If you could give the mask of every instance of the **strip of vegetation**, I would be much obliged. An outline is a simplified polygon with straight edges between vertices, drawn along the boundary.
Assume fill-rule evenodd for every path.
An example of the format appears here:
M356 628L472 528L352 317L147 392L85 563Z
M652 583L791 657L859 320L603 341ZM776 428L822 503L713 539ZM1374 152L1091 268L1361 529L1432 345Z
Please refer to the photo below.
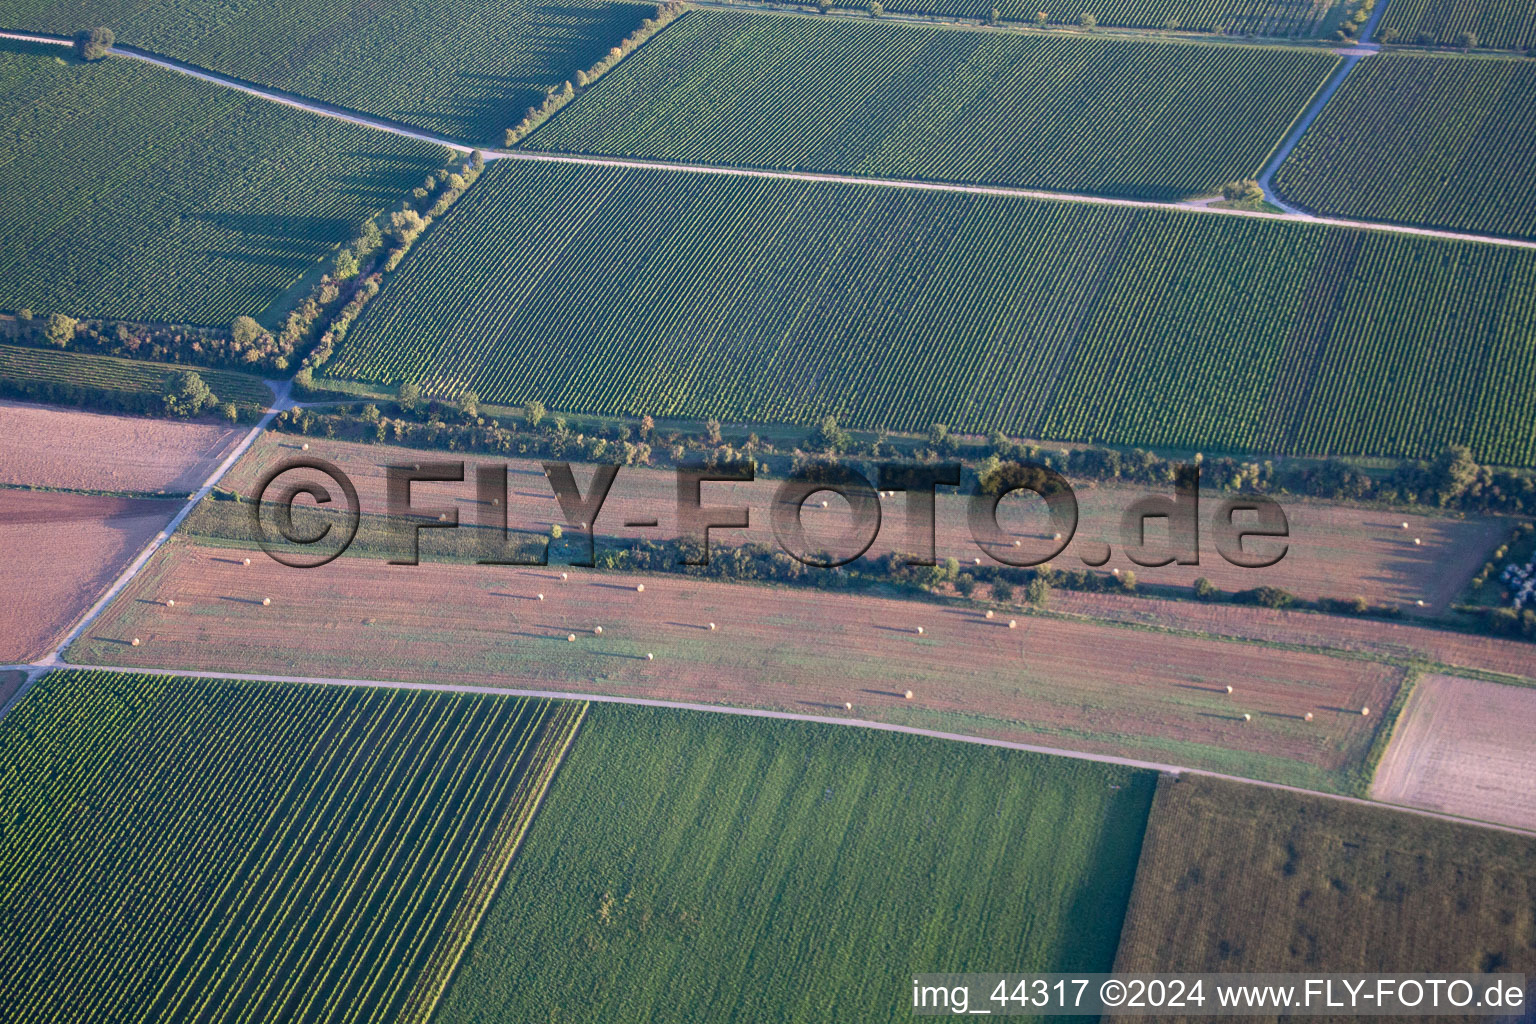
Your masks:
M584 714L585 704L394 690L206 680L93 672L54 672L0 721L0 857L8 867L0 891L0 954L13 968L0 977L0 994L17 1024L218 1019L426 1022L499 884Z
M0 396L10 398L139 415L184 417L214 412L230 422L255 422L272 399L271 391L259 378L223 371L192 371L183 366L62 351L0 345Z

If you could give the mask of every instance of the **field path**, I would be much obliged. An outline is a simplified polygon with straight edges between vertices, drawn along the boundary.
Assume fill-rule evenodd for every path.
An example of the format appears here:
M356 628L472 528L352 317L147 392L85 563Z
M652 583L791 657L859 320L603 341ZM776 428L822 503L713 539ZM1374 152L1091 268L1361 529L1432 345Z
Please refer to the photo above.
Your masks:
M924 191L985 195L1149 209L1169 209L1223 216L1253 217L1531 249L1536 249L1536 241L1393 224L1312 215L1287 206L1283 214L1209 207L1209 198L1178 202L1140 200L1026 188L962 184L909 179L867 177L845 174L753 169L673 161L649 160L486 148L480 151L486 160L513 160L777 180L873 186ZM467 153L475 148L464 142L336 106L257 85L122 44L111 51L118 57L133 59L295 109ZM1273 195L1270 178L1353 64L1376 48L1367 43L1343 51L1346 63L1299 120L1260 176L1267 193ZM0 38L62 46L72 45L68 39L42 34L0 31ZM1383 10L1386 0L1379 0L1367 33ZM1278 199L1270 199L1274 205L1284 206Z
M1476 825L1516 834L1536 836L1536 831L1457 815L1336 794L1175 765L1126 758L853 718L602 694L588 694L557 690L518 689L460 684L312 676L293 676L180 670L165 668L153 672L204 679L330 686L373 687L617 704L854 727L1082 760L1178 775L1183 774L1203 776L1371 807L1387 809L1454 823ZM149 671L141 668L90 665L88 670L133 675ZM14 667L37 672L36 666L0 666L0 672Z

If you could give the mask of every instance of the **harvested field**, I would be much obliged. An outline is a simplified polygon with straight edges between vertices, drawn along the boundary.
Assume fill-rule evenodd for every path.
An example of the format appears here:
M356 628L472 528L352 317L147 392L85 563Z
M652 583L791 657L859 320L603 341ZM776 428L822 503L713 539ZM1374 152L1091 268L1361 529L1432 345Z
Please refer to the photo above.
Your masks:
M1536 682L1536 646L1528 642L1458 632L1399 622L1225 604L1163 601L1120 595L1053 592L1051 608L1098 619L1158 628L1178 629L1276 644L1318 647L1412 661L1424 661L1524 678Z
M1135 501L1153 492L1145 488L1073 483L1080 505L1080 524L1071 544L1052 564L1059 569L1077 568L1108 540L1114 548L1106 569L1134 570L1143 583L1188 586L1203 575L1223 589L1235 591L1263 585L1284 588L1305 599L1365 597L1371 603L1397 605L1414 614L1440 614L1512 528L1511 520L1495 517L1466 519L1402 514L1314 501L1285 501L1291 536L1285 558L1265 569L1236 568L1217 553L1211 521L1225 496L1217 492L1203 495L1200 516L1202 543L1200 566L1141 567L1126 557L1121 541L1121 516ZM471 466L499 464L495 457L354 443L278 434L263 435L222 484L249 496L263 475L310 444L307 454L334 461L357 484L363 513L384 513L386 465L465 459ZM599 535L657 540L676 536L676 475L668 470L623 467L595 524ZM509 462L508 521L511 528L546 534L552 524L565 522L538 460L514 459ZM779 480L705 484L704 503L747 506L751 511L751 529L715 531L711 543L774 542L768 516ZM973 541L966 522L966 499L944 488L936 501L937 557L992 561ZM998 518L1023 551L1046 553L1055 546L1042 501L1016 495L1005 499ZM412 498L420 508L456 508L462 524L478 521L473 467L462 484L417 484ZM804 513L808 536L833 548L851 523L846 502L830 493L827 511L810 501ZM876 556L905 547L906 498L900 493L884 500L881 531L869 553ZM1154 519L1147 528L1149 550L1155 555L1168 534ZM1245 543L1249 552L1275 552L1275 542L1256 539ZM653 516L655 528L630 528L624 524ZM585 488L591 469L577 466L577 478Z
M1307 795L1186 776L1159 780L1115 971L1329 972L1536 972L1536 838Z
M25 681L26 673L19 671L12 670L0 672L0 708L4 708Z
M245 433L244 429L208 422L190 422L140 418L4 401L0 401L0 483L86 490L189 492L195 490Z
M1536 830L1536 794L1529 783L1536 774L1536 752L1530 740L1536 733L1536 689L1438 675L1425 677L1416 684L1374 778L1370 795L1380 800Z
M129 561L175 515L179 502L0 489L0 591L6 598L0 605L0 663L20 663L44 655L94 602Z
M310 571L285 568L254 549L203 547L177 537L153 560L69 653L74 662L338 677L415 678L567 691L607 693L841 715L846 701L860 717L1206 768L1329 789L1352 789L1382 717L1361 717L1360 707L1387 708L1404 674L1394 666L1037 616L987 620L977 611L890 599L672 577L443 563L391 567L381 559L348 556Z

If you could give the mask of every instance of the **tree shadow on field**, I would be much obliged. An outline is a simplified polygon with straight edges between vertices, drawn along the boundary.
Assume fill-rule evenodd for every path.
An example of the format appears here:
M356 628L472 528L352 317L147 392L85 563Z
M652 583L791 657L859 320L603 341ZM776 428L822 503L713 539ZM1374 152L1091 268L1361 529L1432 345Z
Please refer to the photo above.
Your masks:
M795 701L799 705L822 709L831 709L843 711L847 710L843 704L837 703L810 701L806 700Z
M901 692L868 688L863 688L858 692L874 695L901 699L905 699L905 693Z
M228 595L221 595L219 599L228 602L257 606L262 606L262 600L257 598L247 598Z
M228 211L202 211L191 214L189 218L235 234L263 240L263 248L271 248L275 245L309 253L316 251L317 244L327 245L346 240L352 231L352 224L346 218Z

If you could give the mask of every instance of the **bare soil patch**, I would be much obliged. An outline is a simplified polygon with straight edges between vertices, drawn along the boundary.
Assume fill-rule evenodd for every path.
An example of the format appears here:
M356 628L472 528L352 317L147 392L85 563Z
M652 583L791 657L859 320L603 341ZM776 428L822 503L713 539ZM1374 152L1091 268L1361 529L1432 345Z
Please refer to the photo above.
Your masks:
M245 433L245 429L208 422L188 422L115 415L0 400L0 483L99 491L161 491L184 494L195 490Z
M1370 789L1375 799L1536 830L1536 794L1530 783L1536 776L1536 689L1437 675L1424 677L1415 686Z
M600 692L872 718L1336 788L1348 788L1381 719L1360 715L1361 707L1386 708L1402 678L1401 669L1322 655L1038 616L1009 617L912 601L672 577L636 576L557 568L515 568L433 563L407 567L347 556L317 570L288 570L258 551L200 546L177 539L160 552L70 653L71 660L90 663L323 676L436 680L582 692Z
M180 503L164 500L136 499L0 489L0 609L0 663L23 663L46 654L100 595L131 559L172 518Z
M1073 482L1080 508L1080 524L1069 547L1051 562L1058 569L1085 568L1084 557L1097 562L1107 542L1112 552L1103 569L1133 570L1143 583L1188 586L1202 576L1230 592L1261 586L1281 587L1305 599L1365 597L1370 603L1397 605L1410 615L1440 614L1514 526L1503 517L1466 518L1408 515L1313 501L1283 500L1290 526L1289 550L1275 566L1259 569L1234 567L1218 554L1210 523L1225 495L1208 491L1201 496L1201 564L1148 567L1135 564L1121 548L1121 517L1133 503L1156 490ZM473 465L498 463L495 457L269 434L263 436L227 477L224 486L249 494L265 472L294 457L318 456L336 463L355 481L365 514L385 511L385 466L461 460L468 462L465 483L424 483L413 485L413 503L424 509L457 509L461 523L476 522L481 510L475 491ZM676 536L676 476L669 470L623 467L595 524L599 535L660 540ZM512 528L544 533L564 519L538 460L509 460L508 522ZM711 543L775 542L769 519L778 480L704 484L704 504L748 507L750 529L714 531ZM941 489L936 505L937 557L995 564L971 537L966 518L967 499ZM1017 495L1004 499L998 516L1008 538L1019 543L1021 552L1045 554L1055 546L1050 522L1039 499ZM845 501L826 492L806 503L804 518L809 540L836 551L853 526ZM905 494L883 498L881 527L869 553L908 550ZM1155 519L1146 531L1152 554L1166 541L1167 530ZM1277 541L1251 539L1246 551L1277 551ZM578 465L575 476L585 489L592 469ZM654 518L656 526L627 525Z

